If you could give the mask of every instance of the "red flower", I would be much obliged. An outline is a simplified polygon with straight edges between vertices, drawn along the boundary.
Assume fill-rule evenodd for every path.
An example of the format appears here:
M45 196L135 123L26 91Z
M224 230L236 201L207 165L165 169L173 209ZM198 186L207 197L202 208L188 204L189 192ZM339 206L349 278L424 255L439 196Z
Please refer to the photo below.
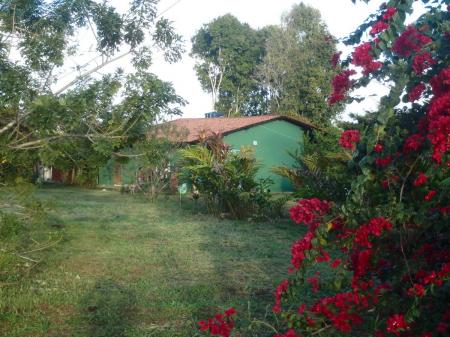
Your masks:
M361 66L363 69L363 74L367 75L372 72L379 69L382 65L382 62L374 61L373 57L370 53L372 47L370 42L366 42L356 47L352 55L353 59L351 63L357 66Z
M425 174L422 172L420 172L415 180L414 179L413 186L416 187L421 186L427 182L427 178Z
M375 165L378 167L385 167L391 164L392 160L392 156L387 156L383 158L376 158L375 161Z
M386 12L383 14L382 19L386 20L386 21L391 19L393 15L397 12L397 9L394 7L391 7L387 8Z
M441 207L439 210L440 213L444 215L446 214L450 214L450 205L444 207Z
M311 277L307 279L307 282L311 284L313 288L313 293L317 293L318 289L319 290L318 278L316 275L315 277Z
M437 62L433 60L430 52L424 52L426 53L418 54L416 55L413 60L413 69L417 75L421 75L424 71L432 65L436 63Z
M421 135L417 134L413 134L406 139L404 144L403 147L403 151L406 153L413 151L417 151L421 146L423 142L423 138Z
M338 53L334 53L331 60L331 64L334 69L336 69L338 63L340 58L340 54L341 56L342 52L336 52Z
M413 26L409 26L395 41L392 48L393 52L402 57L408 57L414 52L419 52L423 46L433 41L431 38L422 34Z
M229 317L235 314L236 314L236 310L232 307L228 309L224 312L225 316Z
M213 319L212 317L206 321L202 321L198 322L199 328L202 331L208 331L211 336L229 337L231 332L234 327L234 323L231 316L235 314L236 312L233 307L225 311L225 320L224 315L220 314L216 314Z
M340 146L346 149L350 149L354 150L356 146L355 144L360 141L360 132L357 130L347 130L342 133L342 134L339 140L339 142Z
M332 81L333 91L331 95L328 99L328 103L331 105L336 103L345 99L346 93L350 88L351 86L350 76L357 73L353 70L345 70L340 73L335 75Z
M408 100L411 102L413 102L419 99L422 93L426 88L424 83L419 83L419 84L412 88L408 95Z
M417 296L417 297L421 297L425 295L425 288L420 284L414 284L413 287L409 288L408 291L408 295L412 297Z
M389 24L386 23L382 21L377 21L372 27L370 31L370 35L376 35L381 32L389 28L390 27Z
M396 335L399 336L401 332L407 330L409 327L407 323L404 318L404 315L399 314L395 314L387 319L387 331Z
M373 244L369 240L369 235L380 237L383 231L390 231L393 226L386 218L382 217L376 217L378 218L373 218L366 224L361 225L357 230L355 234L354 243L364 247L371 248Z
M336 259L332 262L331 266L334 270L336 268L341 264L342 260L340 259Z
M374 147L373 149L375 151L373 152L380 153L383 151L384 147L384 145L380 143L377 143Z
M301 337L301 335L297 335L293 329L289 329L285 334L277 334L273 336L275 337Z
M303 314L304 313L306 309L306 305L305 304L301 304L298 309L298 313L301 314Z
M297 223L303 223L307 225L311 225L317 222L320 217L322 217L329 212L331 207L331 203L327 201L316 198L309 199L302 199L298 201L296 206L292 207L289 211L292 220L293 220Z
M435 190L433 190L429 192L424 198L425 201L429 201L432 200L437 193L437 191Z
M289 284L289 281L285 279L278 285L275 291L275 304L272 308L273 312L277 313L281 312L281 296L286 292L287 292Z

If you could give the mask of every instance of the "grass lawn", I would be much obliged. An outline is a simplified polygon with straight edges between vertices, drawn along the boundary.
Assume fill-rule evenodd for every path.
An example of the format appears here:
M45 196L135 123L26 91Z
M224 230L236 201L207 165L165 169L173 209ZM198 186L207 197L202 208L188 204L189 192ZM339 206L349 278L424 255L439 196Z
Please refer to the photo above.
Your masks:
M243 221L220 220L196 211L191 201L183 200L181 208L176 198L162 199L153 204L140 198L108 191L67 188L44 188L39 190L40 197L52 203L51 225L44 226L42 230L64 236L62 242L49 249L29 256L41 261L29 276L19 282L0 285L0 335L9 337L40 336L87 336L91 337L150 336L198 336L196 322L230 306L236 307L247 323L255 317L269 316L273 302L272 293L276 285L287 272L291 242L301 235L303 228L286 221L271 223L251 223ZM272 335L269 329L255 324L253 329L248 329L248 324L242 324L235 336L257 336Z

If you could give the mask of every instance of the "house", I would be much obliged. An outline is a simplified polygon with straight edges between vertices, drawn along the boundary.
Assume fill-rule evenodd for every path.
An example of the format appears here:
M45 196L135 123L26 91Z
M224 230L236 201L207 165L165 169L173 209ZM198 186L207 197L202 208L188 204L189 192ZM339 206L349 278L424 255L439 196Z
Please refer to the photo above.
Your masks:
M302 148L305 131L314 128L312 124L305 120L298 118L276 115L265 115L261 116L242 117L194 118L183 118L175 120L169 123L184 131L179 133L184 135L181 141L190 144L194 144L198 142L200 136L204 137L216 133L222 134L224 141L234 149L238 150L243 146L250 146L254 148L256 158L261 166L258 172L258 178L265 178L269 177L273 180L272 191L281 192L292 191L293 188L287 179L272 172L272 168L276 166L290 166L294 164L294 160L289 156L288 152L294 152Z
M306 120L294 117L275 115L270 115L243 117L222 117L218 114L211 113L205 118L181 118L167 123L166 126L171 130L170 134L173 141L186 144L194 144L198 142L200 137L206 137L215 133L220 133L223 137L225 142L238 152L242 146L249 146L254 148L256 158L261 166L258 172L257 178L270 178L274 181L271 190L277 192L293 191L293 187L287 179L272 172L272 168L276 166L292 166L294 161L287 152L294 152L302 149L303 140L305 131L315 128L312 124ZM132 159L125 161L121 161L117 158L113 158L105 166L100 168L98 182L100 186L118 186L135 184L138 179L140 166L139 159Z

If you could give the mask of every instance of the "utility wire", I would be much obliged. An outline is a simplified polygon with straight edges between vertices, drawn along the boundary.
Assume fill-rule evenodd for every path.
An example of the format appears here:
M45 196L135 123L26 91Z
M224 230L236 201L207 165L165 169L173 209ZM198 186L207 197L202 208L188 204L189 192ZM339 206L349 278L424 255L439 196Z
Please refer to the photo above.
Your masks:
M182 0L178 0L176 1L164 10L157 15L156 18L158 18L167 12L174 7L179 4Z

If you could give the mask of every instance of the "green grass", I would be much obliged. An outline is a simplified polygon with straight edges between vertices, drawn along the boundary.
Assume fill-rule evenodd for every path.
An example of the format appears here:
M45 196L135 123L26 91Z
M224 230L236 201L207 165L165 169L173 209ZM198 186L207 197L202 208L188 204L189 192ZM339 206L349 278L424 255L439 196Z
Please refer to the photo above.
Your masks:
M249 331L248 321L270 315L273 288L285 276L289 261L290 244L302 233L302 228L286 221L271 223L251 223L243 221L220 220L199 212L201 207L185 199L180 206L177 198L162 199L153 204L139 198L111 191L87 190L72 188L43 188L38 191L39 197L53 205L49 215L52 220L35 235L41 237L52 231L52 238L63 236L61 242L47 250L32 253L27 256L40 261L29 275L19 282L0 285L0 335L9 337L38 336L87 336L91 337L150 336L198 336L196 322L230 306L235 306L246 323L240 325L235 336L267 336L271 330L261 327Z

